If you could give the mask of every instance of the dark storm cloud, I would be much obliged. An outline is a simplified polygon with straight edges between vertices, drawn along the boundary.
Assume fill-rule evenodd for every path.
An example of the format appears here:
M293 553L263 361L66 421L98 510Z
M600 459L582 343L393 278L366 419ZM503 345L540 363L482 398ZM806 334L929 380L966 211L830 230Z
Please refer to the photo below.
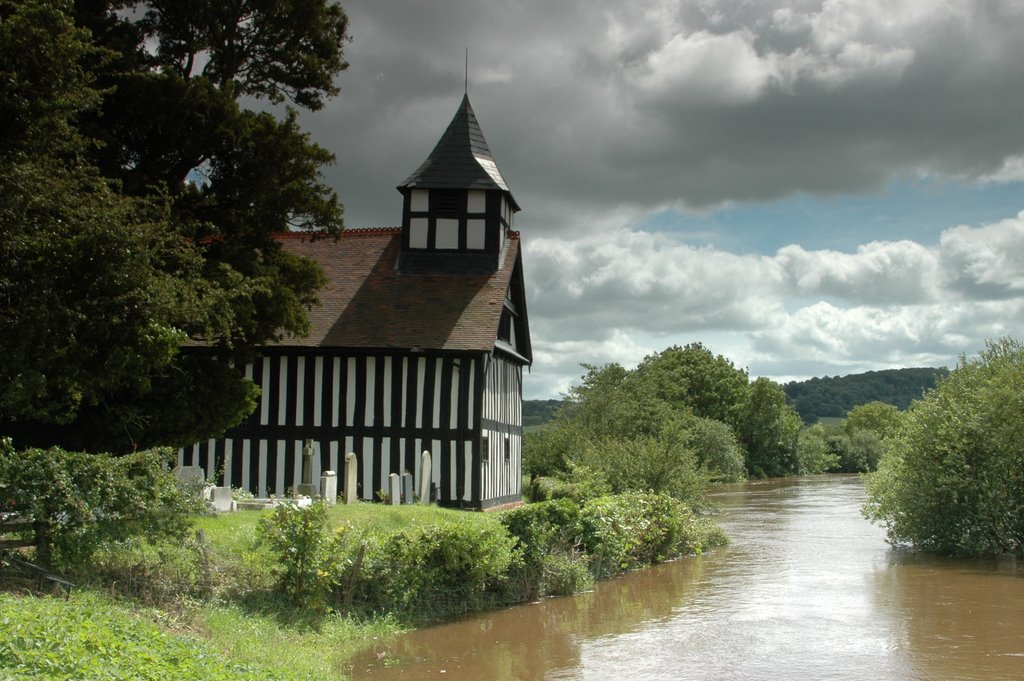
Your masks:
M303 118L314 139L339 156L325 177L345 202L349 227L397 225L402 201L394 188L427 156L458 106L463 92L464 49L470 47L469 93L484 133L520 205L535 361L527 396L554 396L579 375L578 362L633 362L672 343L702 340L758 375L795 376L939 363L980 348L985 338L1023 332L1024 218L1011 216L996 225L935 226L936 246L890 237L847 253L788 246L773 254L740 254L689 245L678 236L643 231L644 220L664 209L712 211L716 206L770 200L799 193L820 197L873 192L897 179L952 178L968 183L1024 180L1024 6L1014 0L829 0L782 2L751 0L576 0L481 3L468 0L351 0L343 3L351 18L350 68L340 79L342 94L323 111Z

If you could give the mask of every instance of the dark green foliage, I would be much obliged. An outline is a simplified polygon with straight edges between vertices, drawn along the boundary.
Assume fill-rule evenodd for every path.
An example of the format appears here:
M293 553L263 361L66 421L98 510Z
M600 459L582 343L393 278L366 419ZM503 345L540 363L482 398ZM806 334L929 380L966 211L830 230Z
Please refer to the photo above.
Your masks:
M796 413L787 403L783 387L763 377L754 381L750 386L748 399L742 407L739 422L738 435L747 452L746 464L748 475L755 477L778 477L797 473L799 466L797 454L797 445L800 428L800 420Z
M884 442L871 430L859 428L849 430L828 426L820 422L800 431L798 449L798 474L813 474L829 472L840 473L866 473L876 470L885 448Z
M510 593L513 601L528 601L545 596L569 595L585 590L593 582L579 544L582 531L580 520L580 505L567 497L530 504L501 514L501 522L516 542L517 560L512 567L509 582Z
M523 457L523 473L531 478L542 477L551 477L570 470L570 458L578 449L582 434L570 421L560 421L548 428L524 434Z
M316 109L338 91L333 78L346 67L341 48L347 37L347 17L338 5L322 0L214 2L93 2L0 0L0 197L0 254L5 264L0 277L0 423L21 441L125 452L155 444L179 444L222 432L253 409L255 389L237 369L267 340L308 331L307 311L324 279L315 263L284 253L272 235L295 227L335 235L342 227L342 208L334 192L323 184L319 169L334 159L297 126L296 112L286 108L277 116L242 107L261 98ZM189 339L208 345L212 351L199 361L180 358L179 349Z
M877 473L869 478L868 516L885 524L891 542L911 544L927 551L973 555L1024 555L1024 363L1024 345L1017 341L1005 339L989 343L975 360L962 357L957 368L903 416L901 432L892 441Z
M935 385L936 381L949 373L946 368L909 368L866 372L840 377L813 378L806 381L787 383L785 387L787 397L805 423L812 423L821 417L844 417L853 407L875 401L891 404L902 410L907 409L912 401L919 399Z
M833 436L831 447L837 452L839 459L838 467L834 471L846 473L864 473L871 472L876 470L882 457L884 449L883 441L871 431L862 429L856 429L851 434L841 433Z
M550 400L523 400L522 410L523 412L523 425L527 427L544 425L554 420L558 411L564 406L565 402L562 400Z
M0 485L5 485L8 502L21 514L32 519L37 563L71 572L85 568L90 557L102 543L141 536L154 541L166 538L182 539L189 526L189 516L202 508L193 490L186 490L166 468L174 454L169 450L151 450L120 457L98 454L74 453L55 448L48 450L32 449L16 452L8 440L0 440Z

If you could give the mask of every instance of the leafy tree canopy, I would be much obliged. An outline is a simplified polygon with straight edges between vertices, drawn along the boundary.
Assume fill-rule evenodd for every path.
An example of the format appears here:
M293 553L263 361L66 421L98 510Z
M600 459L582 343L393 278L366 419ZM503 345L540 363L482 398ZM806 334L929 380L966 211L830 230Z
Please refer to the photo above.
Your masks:
M308 229L331 235L342 230L342 208L334 191L322 184L320 168L334 159L299 128L294 106L317 109L338 92L334 79L347 66L342 53L348 27L345 12L329 0L151 1L0 0L0 118L6 131L0 141L0 248L6 265L0 273L0 428L27 442L122 450L153 444L180 444L221 432L253 409L255 389L238 370L265 341L308 332L307 311L324 279L316 264L284 253L272 235L288 229ZM210 352L181 354L180 347L196 340ZM243 107L265 104L283 106L276 115Z
M798 416L787 403L782 386L762 377L750 384L746 373L698 343L673 347L645 359L636 369L628 370L616 363L600 367L586 365L580 384L572 388L554 421L540 432L529 434L524 447L524 469L533 476L548 476L571 471L575 465L599 472L614 491L639 490L662 491L690 501L699 487L691 476L695 471L710 479L733 480L748 475L785 475L797 472L797 437L801 426Z
M962 357L957 368L903 416L903 427L891 443L877 473L869 477L866 513L886 526L890 541L941 553L1024 556L1024 416L1024 345L1017 340L1004 339L989 343L976 359Z

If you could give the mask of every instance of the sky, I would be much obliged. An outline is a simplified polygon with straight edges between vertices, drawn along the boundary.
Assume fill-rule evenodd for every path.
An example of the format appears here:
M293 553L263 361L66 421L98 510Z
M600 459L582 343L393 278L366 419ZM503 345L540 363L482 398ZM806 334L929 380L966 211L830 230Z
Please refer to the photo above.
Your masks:
M630 0L342 0L350 19L349 68L338 79L342 93L319 112L303 114L302 125L338 159L323 174L345 203L347 227L398 226L402 199L396 188L427 156L460 105L468 73L468 94L492 152L518 204L534 363L523 384L526 399L558 398L582 375L581 363L634 365L646 355L697 341L751 374L783 382L901 367L953 366L960 354L975 355L989 338L1024 338L1024 3L1017 0Z

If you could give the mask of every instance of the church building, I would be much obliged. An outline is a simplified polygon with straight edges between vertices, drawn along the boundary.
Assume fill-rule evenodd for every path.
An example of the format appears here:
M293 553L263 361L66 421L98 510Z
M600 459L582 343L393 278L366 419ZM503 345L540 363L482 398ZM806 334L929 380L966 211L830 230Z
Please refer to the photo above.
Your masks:
M260 359L246 367L246 375L262 388L258 409L244 422L221 437L178 450L179 464L202 466L214 483L247 489L258 496L283 495L301 480L302 454L307 439L313 441L313 481L328 469L343 474L346 453L355 453L358 464L357 487L359 498L372 501L388 488L388 474L411 472L419 489L421 451L431 452L432 497L442 506L485 509L521 500L523 369L532 363L519 233L512 228L518 206L487 145L467 96L429 157L397 188L402 198L401 228L344 230L339 240L314 240L299 232L280 236L284 249L318 261L328 277L318 305L309 311L311 334L265 346Z

